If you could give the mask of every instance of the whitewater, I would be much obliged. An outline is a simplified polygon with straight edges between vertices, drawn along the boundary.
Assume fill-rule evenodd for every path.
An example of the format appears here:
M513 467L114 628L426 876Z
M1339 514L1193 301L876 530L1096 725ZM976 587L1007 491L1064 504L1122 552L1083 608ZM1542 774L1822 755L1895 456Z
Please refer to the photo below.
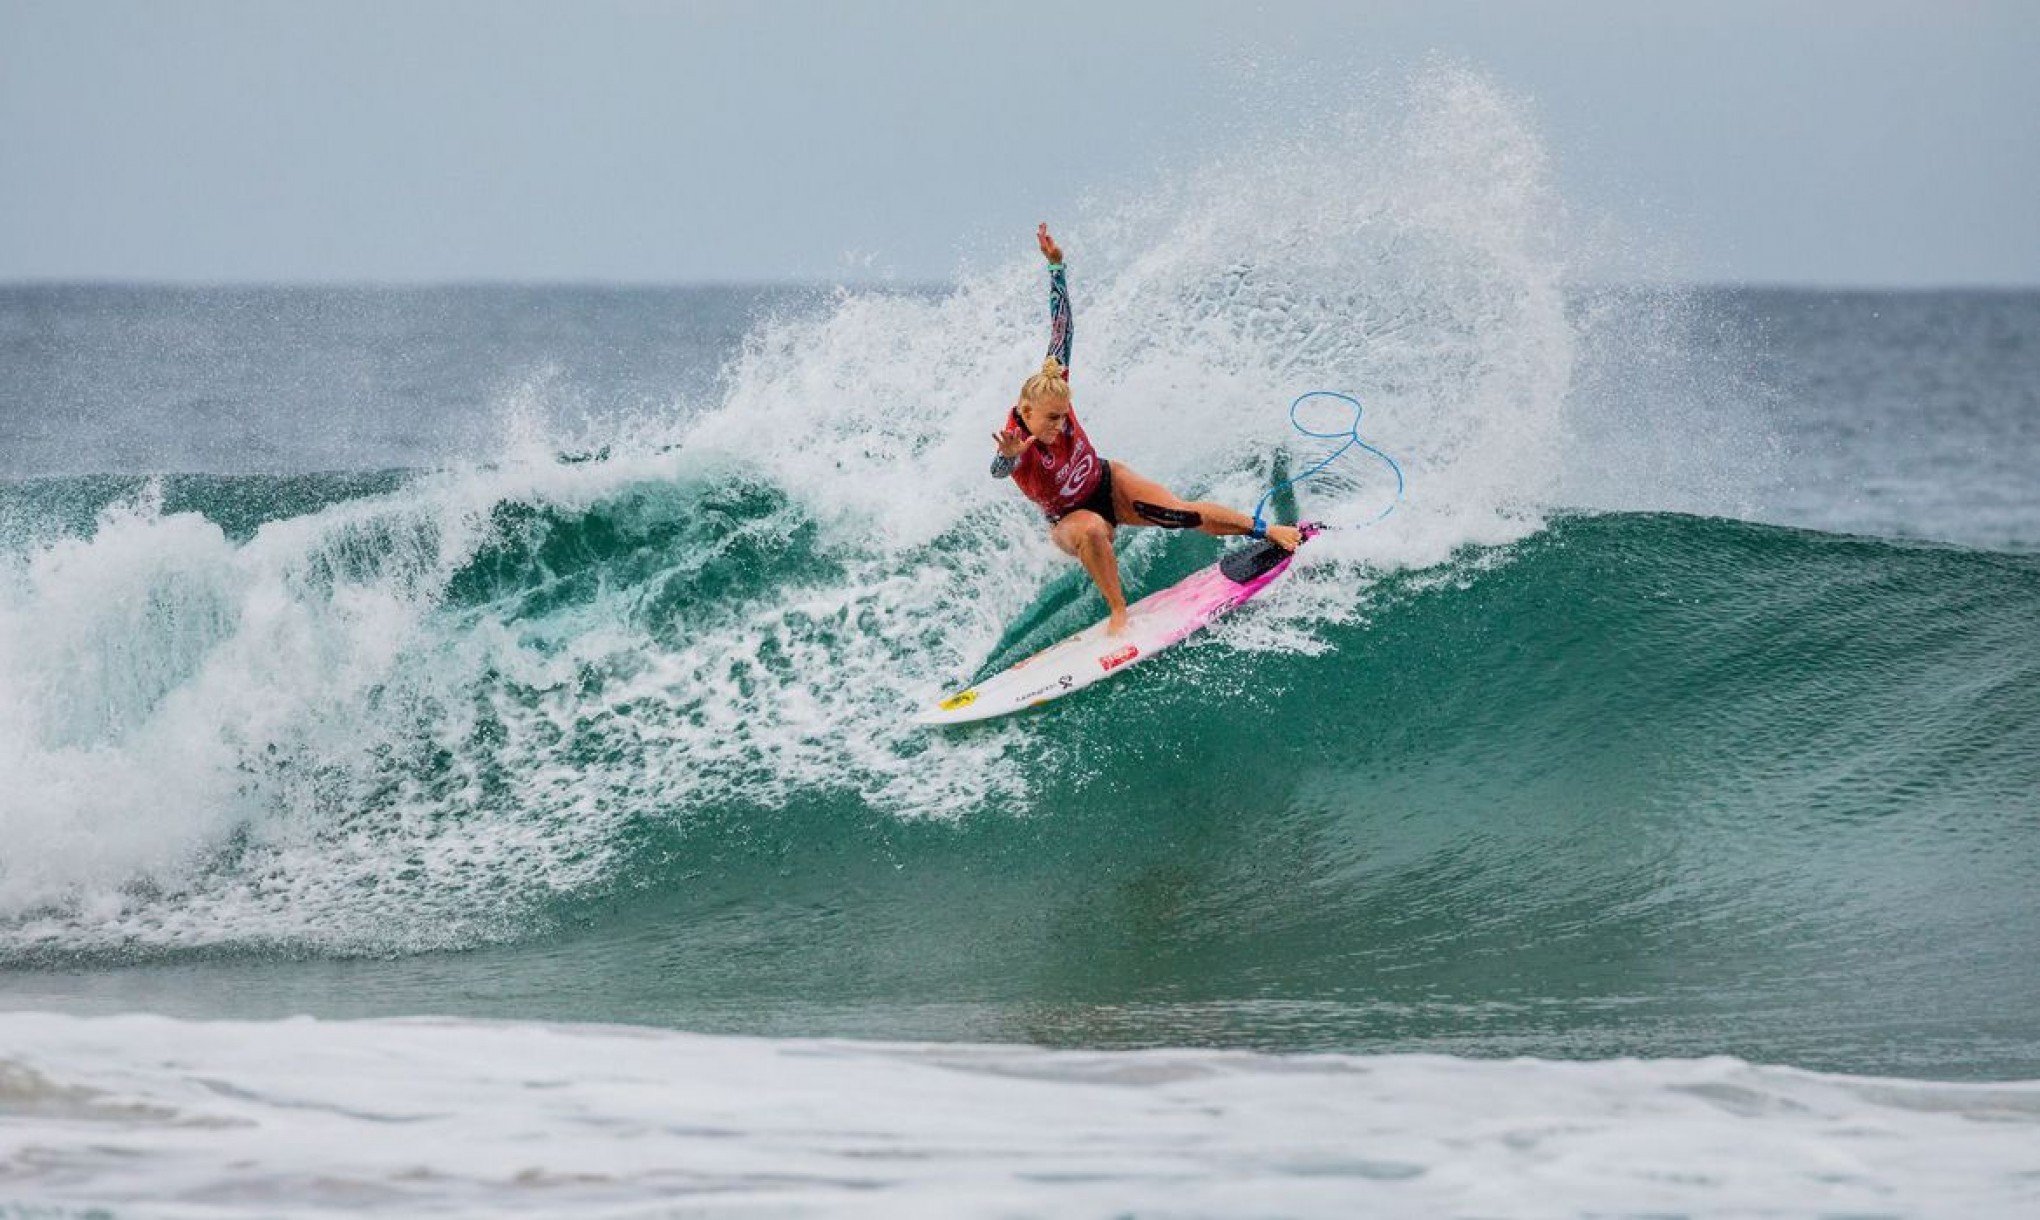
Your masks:
M1306 389L1350 390L1366 401L1366 435L1409 472L1401 504L1378 465L1344 464L1277 506L1334 524L1272 594L1163 658L1037 715L941 734L908 724L910 708L1097 618L1096 596L987 463L986 436L1044 344L1044 283L1025 241L937 286L811 290L0 289L0 967L0 1206L23 1215L211 1216L360 1210L569 1215L758 1214L2013 1214L2040 1204L2040 970L2040 502L2040 297L1598 289L1528 107L1467 70L1436 66L1396 89L1114 193L1066 225L1085 423L1102 451L1182 490L1242 505L1321 454L1282 413ZM1144 530L1120 546L1130 590L1154 590L1212 562L1210 539Z
M134 1216L400 1211L408 1214L597 1216L694 1214L875 1216L1209 1214L1256 1215L1895 1214L1935 1216L2013 1215L2032 1205L2040 1086L1879 1081L1752 1066L1730 1059L1585 1064L1175 1050L1107 1054L1022 1047L727 1038L604 1027L483 1024L436 1020L188 1024L141 1016L96 1019L0 1016L12 1054L0 1063L0 1095L13 1119L0 1130L11 1181L63 1206L91 1201ZM135 1045L153 1047L155 1061L132 1062Z

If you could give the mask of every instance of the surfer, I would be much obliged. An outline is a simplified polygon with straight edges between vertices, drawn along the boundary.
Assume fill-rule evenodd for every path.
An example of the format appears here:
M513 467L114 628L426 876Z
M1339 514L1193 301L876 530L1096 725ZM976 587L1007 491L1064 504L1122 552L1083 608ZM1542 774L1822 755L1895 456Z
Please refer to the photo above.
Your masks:
M1211 502L1188 502L1119 461L1109 461L1097 455L1074 413L1068 379L1073 327L1062 252L1043 222L1035 234L1049 269L1051 334L1048 353L1039 373L1026 380L1002 430L992 435L998 450L990 468L993 477L1010 477L1045 514L1054 544L1080 561L1101 592L1109 608L1108 634L1119 635L1127 626L1127 610L1112 542L1118 525L1197 529L1212 536L1261 536L1288 551L1302 540L1297 527L1271 524L1262 529L1245 513Z

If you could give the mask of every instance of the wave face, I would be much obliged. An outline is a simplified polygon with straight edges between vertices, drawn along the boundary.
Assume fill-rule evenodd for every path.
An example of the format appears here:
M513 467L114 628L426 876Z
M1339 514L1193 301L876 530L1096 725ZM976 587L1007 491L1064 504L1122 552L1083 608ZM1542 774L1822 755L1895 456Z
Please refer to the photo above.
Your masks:
M1412 492L1385 525L1327 536L1276 594L1198 642L1045 714L938 736L903 723L912 701L1097 614L1096 602L1008 486L986 479L984 436L1043 342L1039 263L995 267L943 293L864 293L760 322L724 372L721 399L679 421L617 426L599 453L567 459L543 428L513 427L490 462L423 473L39 480L0 488L0 962L21 971L96 962L232 972L244 963L478 952L386 963L371 996L314 966L247 989L323 1011L413 1011L459 1001L479 1011L938 1036L1588 1053L1721 1051L1875 1069L1999 1071L2040 1064L2040 987L2030 970L2040 783L2040 577L2033 560L1673 514L1618 478L1595 482L1601 459L1687 413L1676 403L1611 416L1608 367L1596 362L1592 437L1568 414L1592 315L1566 299L1557 212L1534 133L1511 102L1462 74L1435 72L1384 117L1330 125L1201 174L1075 233L1079 401L1103 450L1179 487L1242 504L1306 457L1279 413L1300 382L1369 387L1368 437L1404 460ZM1154 588L1212 560L1209 540L1148 531L1123 548L1130 585ZM1308 515L1357 526L1385 504L1384 481L1359 466L1300 493ZM1696 460L1673 503L1690 507L1715 476Z

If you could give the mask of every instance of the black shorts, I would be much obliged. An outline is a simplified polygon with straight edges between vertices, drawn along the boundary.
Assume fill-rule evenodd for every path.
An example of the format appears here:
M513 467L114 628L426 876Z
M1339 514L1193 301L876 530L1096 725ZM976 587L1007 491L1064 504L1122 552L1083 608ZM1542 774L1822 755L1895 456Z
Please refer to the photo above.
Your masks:
M1046 514L1049 524L1054 525L1072 512L1088 510L1098 513L1109 525L1116 526L1118 522L1113 506L1112 463L1101 458L1102 476L1093 491L1083 502L1066 512Z

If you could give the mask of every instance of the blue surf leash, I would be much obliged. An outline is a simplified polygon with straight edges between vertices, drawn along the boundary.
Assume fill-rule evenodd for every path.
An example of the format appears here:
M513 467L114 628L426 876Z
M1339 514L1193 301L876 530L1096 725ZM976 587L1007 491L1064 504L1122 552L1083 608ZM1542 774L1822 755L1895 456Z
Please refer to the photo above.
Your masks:
M1350 395L1328 390L1313 390L1298 396L1289 407L1289 422L1298 433L1313 438L1344 441L1310 469L1273 486L1258 502L1253 513L1254 537L1264 537L1266 525L1264 511L1270 499L1278 493L1318 474L1350 450L1359 448L1378 457L1388 465L1396 479L1395 496L1379 514L1361 525L1373 525L1392 513L1404 494L1405 480L1399 464L1390 456L1361 438L1359 429L1363 413L1362 403ZM1319 431L1305 426L1298 418L1297 411L1304 402L1320 397L1337 399L1351 405L1353 413L1351 421L1345 428L1333 431Z

